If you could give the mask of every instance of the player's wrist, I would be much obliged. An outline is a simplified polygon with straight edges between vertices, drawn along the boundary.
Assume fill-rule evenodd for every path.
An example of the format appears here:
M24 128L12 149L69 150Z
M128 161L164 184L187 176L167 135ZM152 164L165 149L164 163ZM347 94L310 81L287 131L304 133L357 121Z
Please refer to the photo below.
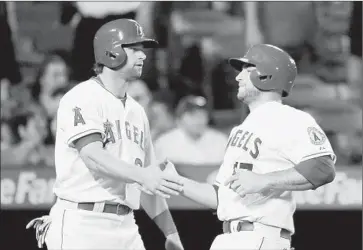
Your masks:
M145 170L145 168L135 168L135 172L133 180L137 183L141 185L143 185L144 184L146 180L147 174Z
M175 224L172 217L171 213L169 209L165 209L165 210L154 218L153 219L153 220L155 223L163 233L166 238L175 236L178 232Z

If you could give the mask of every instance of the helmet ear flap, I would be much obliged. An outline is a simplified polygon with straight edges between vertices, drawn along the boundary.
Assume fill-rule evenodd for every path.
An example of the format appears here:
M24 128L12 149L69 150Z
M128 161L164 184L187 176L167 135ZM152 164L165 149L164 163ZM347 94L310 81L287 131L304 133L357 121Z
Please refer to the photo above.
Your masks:
M107 65L106 66L112 69L117 69L121 67L126 63L127 59L126 53L122 47L121 45L121 50L119 51L106 50L105 53L106 60L104 61L107 61Z
M272 79L272 75L260 75L257 70L253 70L250 74L250 77L251 81L255 87L263 91L271 90L274 88L271 88L271 84L268 83L270 83Z
M255 70L253 70L250 74L250 79L252 83L255 87L259 89L263 89L263 87L264 83L262 82L261 81L261 77L256 68Z
M116 56L113 52L109 51L105 51L106 56L110 57L112 59L110 60L115 60L116 58Z

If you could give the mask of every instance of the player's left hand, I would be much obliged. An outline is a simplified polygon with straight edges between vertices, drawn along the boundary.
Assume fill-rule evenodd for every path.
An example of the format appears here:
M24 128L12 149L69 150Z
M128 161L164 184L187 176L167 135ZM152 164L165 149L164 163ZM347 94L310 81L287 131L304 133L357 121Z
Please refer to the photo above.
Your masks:
M178 233L174 233L169 235L166 237L165 249L168 250L184 250L184 248L182 244Z
M32 227L36 230L36 239L38 244L38 248L43 248L43 246L45 242L45 238L51 223L51 217L46 215L38 218L36 218L31 221L26 225L26 229L28 229Z
M258 193L268 190L268 182L265 176L260 174L255 173L251 171L241 170L237 170L236 173L227 179L224 184L227 186L230 185L230 189L234 190L237 193L242 197L243 197L247 194Z

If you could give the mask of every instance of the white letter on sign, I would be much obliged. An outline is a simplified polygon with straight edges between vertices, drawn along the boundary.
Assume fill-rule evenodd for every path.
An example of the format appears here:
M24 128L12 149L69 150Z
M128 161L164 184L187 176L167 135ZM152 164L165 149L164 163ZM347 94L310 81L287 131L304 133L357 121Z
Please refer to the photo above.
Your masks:
M19 175L18 186L17 195L16 193L15 202L19 204L24 203L25 199L25 197L27 194L32 188L32 181L35 179L36 175L34 172L21 172Z
M1 180L1 204L8 205L12 203L13 203L14 196L16 188L14 181L11 179L5 179Z

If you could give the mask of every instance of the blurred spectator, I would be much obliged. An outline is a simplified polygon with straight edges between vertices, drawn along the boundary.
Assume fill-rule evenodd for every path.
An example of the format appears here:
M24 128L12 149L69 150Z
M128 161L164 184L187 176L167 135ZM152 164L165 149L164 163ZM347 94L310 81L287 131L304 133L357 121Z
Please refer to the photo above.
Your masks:
M317 31L314 38L314 46L317 60L315 66L315 74L325 82L332 85L336 85L342 83L342 82L347 83L347 63L350 56L350 39L348 35L353 4L350 2L315 2L317 21Z
M347 66L348 70L347 75L348 73L348 81L354 85L361 89L363 84L362 63L362 1L355 1L353 4L352 16L351 18L349 34L350 38L350 48L351 56Z
M18 62L16 61L15 50L13 40L13 36L11 28L9 24L9 15L10 15L8 6L13 3L7 2L0 2L0 31L1 37L0 42L0 46L2 49L0 60L1 60L0 65L1 65L0 74L1 85L6 84L15 83L19 83L21 80L20 68Z
M228 138L225 134L209 127L208 124L209 119L206 104L207 106L206 98L199 96L187 96L181 99L176 109L177 123L177 127L159 137L155 143L155 151L158 158L161 159L167 158L176 163L183 164L202 165L219 164L222 162L224 153Z
M72 51L72 78L77 81L85 81L93 75L92 68L94 63L93 46L93 39L96 32L102 25L110 21L121 18L128 18L137 20L144 29L144 33L150 36L153 36L153 14L152 10L153 2L82 2L79 1L75 2L64 2L63 5L61 17L61 22L64 24L71 23L71 25L76 26L74 41ZM148 72L147 77L153 74L155 70L148 68L154 65L146 62L146 67L143 71ZM148 83L153 79L144 78ZM149 60L151 56L148 52L147 56Z
M269 43L282 48L285 50L294 58L298 65L299 71L301 71L301 64L307 51L309 50L309 43L311 46L316 29L316 19L314 11L314 6L313 2L244 2L245 9L246 25L245 36L246 34L246 46L249 47L255 44L262 43Z
M350 25L350 29L351 45L351 51L353 55L357 56L362 58L362 1L354 1L353 3L353 7Z
M173 108L175 99L173 94L169 91L165 90L161 90L155 93L154 92L150 108L150 116L149 118L151 130L151 135L154 142L162 135L169 131L175 127L175 121L173 112Z
M10 21L12 12L9 10L9 6L15 3L7 2L0 2L0 31L1 37L0 42L0 46L2 49L2 53L0 59L0 63L1 67L0 70L1 104L1 119L8 119L17 107L17 102L11 98L11 88L22 80L20 72L20 68L18 62L16 61L15 50L13 40L13 32Z
M48 130L49 134L45 142L47 144L54 144L54 139L50 132L51 132L50 127L51 122L56 115L59 103L60 100L65 93L73 86L69 79L69 70L68 61L66 55L62 52L58 52L49 53L46 57L44 61L41 65L35 82L31 86L31 93L33 100L33 105L39 106L46 111L47 118L48 122Z
M47 131L46 126L47 126L45 113L40 110L32 111L25 115L16 116L8 120L2 120L1 125L1 165L26 165L28 164L33 165L53 165L53 154L49 152L53 149L44 146L44 141L47 135Z
M149 119L151 129L151 133L154 140L161 134L169 130L174 127L174 119L172 109L173 104L174 100L174 96L166 90L160 90L156 93L152 94L147 85L144 81L140 80L135 80L130 82L129 83L128 90L128 94L136 100L144 109Z
M152 95L146 83L142 80L141 81L140 79L129 82L127 93L139 103L144 109L147 114L149 114L149 110L152 97Z

